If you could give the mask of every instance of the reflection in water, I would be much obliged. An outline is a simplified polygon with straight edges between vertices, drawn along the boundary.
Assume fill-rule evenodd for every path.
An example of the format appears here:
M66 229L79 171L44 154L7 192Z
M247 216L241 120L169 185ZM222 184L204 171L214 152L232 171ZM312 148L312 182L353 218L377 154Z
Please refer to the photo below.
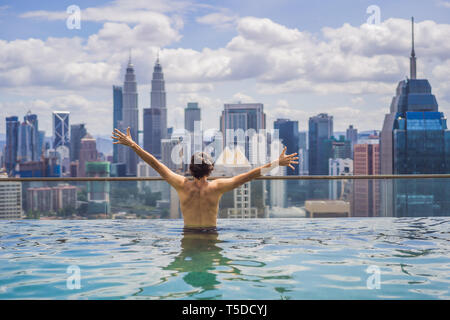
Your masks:
M245 246L236 248L227 241L220 240L218 232L216 231L201 232L197 231L189 231L185 229L182 236L181 243L181 251L170 264L163 268L163 270L177 271L172 277L180 277L183 272L182 278L185 283L200 290L193 292L184 292L192 298L205 298L204 293L216 290L217 295L213 298L223 297L219 290L223 289L222 285L232 282L240 283L242 285L246 284L256 290L260 290L267 286L272 288L276 293L276 297L282 299L290 298L285 295L291 291L290 287L283 284L286 280L288 282L293 278L288 270L283 271L276 267L271 269L266 270L267 266L266 262L260 260L256 260L254 255L249 254L253 247L262 246L264 241L260 239L254 243ZM262 255L260 258L264 260Z
M187 273L183 278L186 283L194 287L203 289L205 291L214 289L220 283L217 279L217 275L211 271L220 266L226 266L232 261L221 254L223 249L216 245L222 241L218 239L218 231L199 232L184 230L181 242L181 253L163 270L172 270Z

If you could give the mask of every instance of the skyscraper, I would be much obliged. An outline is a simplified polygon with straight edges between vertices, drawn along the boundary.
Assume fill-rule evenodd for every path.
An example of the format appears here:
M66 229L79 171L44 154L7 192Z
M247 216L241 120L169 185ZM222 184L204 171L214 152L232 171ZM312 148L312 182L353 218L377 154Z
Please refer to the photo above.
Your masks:
M266 116L264 112L264 108L262 103L240 103L236 104L225 104L220 119L220 127L224 140L223 147L234 147L234 145L239 144L244 147L245 155L247 159L250 159L250 142L254 134L266 129Z
M122 87L118 86L113 86L113 129L116 129L123 130L122 126L123 114L123 96ZM116 163L120 162L119 159L119 148L121 147L119 144L114 144L113 147L113 163ZM126 146L122 146L124 149L125 147Z
M10 176L15 167L17 162L19 137L19 129L20 123L17 116L12 116L10 117L6 117L6 133L5 158L5 166L7 172Z
M391 100L390 113L386 115L381 133L380 149L381 155L381 174L437 174L450 172L450 133L443 113L438 111L438 103L431 91L431 87L427 79L416 79L416 59L414 49L414 38L413 36L410 63L410 78L399 82L395 97ZM382 186L387 189L383 191L383 207L387 215L402 216L407 214L411 215L436 214L450 210L449 195L450 190L442 186L440 181L428 180L424 181L412 180L407 182L400 180ZM414 25L412 19L412 34L414 37Z
M322 113L309 119L309 123L308 140L309 150L308 154L309 158L308 162L309 164L309 175L328 175L329 171L328 167L329 161L328 146L327 141L333 136L333 117L325 113Z
M19 128L18 151L18 161L20 162L24 162L33 161L32 158L32 147L31 126L25 121L20 124Z
M43 154L45 147L45 131L39 131L38 148L39 156L39 160Z
M79 160L80 158L81 139L87 134L87 131L85 127L85 124L73 124L75 125L71 125L70 144L70 160L73 161Z
M69 120L70 112L64 111L53 111L53 148L56 150L58 147L63 146L69 147Z
M286 154L299 153L299 140L298 121L292 121L288 119L277 119L274 123L274 129L278 130L278 134L279 138L283 144L283 145L287 147ZM299 166L295 165L293 171L290 167L285 174L289 175L299 175Z
M131 136L133 140L139 143L138 134L138 98L136 77L134 71L134 67L131 61L131 55L126 70L125 79L123 87L123 129L126 130L129 126ZM136 176L138 159L137 155L131 148L127 148L125 152L125 161L127 168L127 175L132 176Z
M184 109L184 115L185 119L184 120L185 126L185 130L189 131L190 133L194 132L194 125L195 121L201 121L201 111L199 107L198 108L198 103L194 102L190 102L187 104L187 108Z
M39 136L38 119L36 114L31 114L30 110L24 117L24 122L26 122L30 128L30 137L31 157L32 161L38 161L40 157L39 142Z
M346 140L348 140L351 142L351 146L352 158L353 156L353 151L354 143L355 145L358 141L358 130L351 125L350 124L346 131Z
M166 97L164 76L160 62L158 57L155 64L152 79L152 85L150 97L151 99L151 103L150 108L144 108L144 149L149 152L157 158L161 160L161 140L168 138L167 129L167 120Z
M20 162L33 161L38 161L40 157L39 147L39 135L37 115L33 114L29 111L24 117L24 121L20 125L19 129L18 148L18 159Z

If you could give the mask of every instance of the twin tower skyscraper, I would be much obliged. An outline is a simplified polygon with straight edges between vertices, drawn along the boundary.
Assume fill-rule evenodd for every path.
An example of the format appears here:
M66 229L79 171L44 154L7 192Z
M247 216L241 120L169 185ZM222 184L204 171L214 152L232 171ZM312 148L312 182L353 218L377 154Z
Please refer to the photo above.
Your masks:
M144 108L143 125L143 147L157 158L161 159L161 139L165 139L168 135L167 126L167 115L166 100L165 83L161 65L158 56L154 68L152 77L150 99L151 97L150 108ZM124 131L129 127L132 138L139 143L139 121L138 98L136 77L130 54L130 56L126 70L124 83L123 87L117 86L113 86L113 101L114 107L113 124L114 128ZM125 174L128 176L136 176L137 170L138 157L132 149L121 145L115 144L113 151L113 163L122 164L126 167Z

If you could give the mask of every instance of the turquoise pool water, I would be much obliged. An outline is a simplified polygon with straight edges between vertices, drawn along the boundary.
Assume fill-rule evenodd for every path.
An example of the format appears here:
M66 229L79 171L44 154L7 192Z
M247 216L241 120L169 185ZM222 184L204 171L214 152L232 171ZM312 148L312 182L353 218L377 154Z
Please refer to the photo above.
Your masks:
M182 220L102 220L80 221L0 221L0 299L400 299L450 299L450 217L429 217L422 218L267 219L247 220L218 220L218 235L183 234Z

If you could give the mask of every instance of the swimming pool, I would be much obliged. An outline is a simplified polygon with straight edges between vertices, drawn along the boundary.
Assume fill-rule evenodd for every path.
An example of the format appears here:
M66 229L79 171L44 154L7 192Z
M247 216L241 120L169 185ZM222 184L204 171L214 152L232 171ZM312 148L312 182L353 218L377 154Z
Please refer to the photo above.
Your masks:
M450 217L427 217L423 218L347 218L325 219L220 219L218 234L183 234L182 220L74 220L54 221L32 220L0 221L0 299L400 299L450 299Z

